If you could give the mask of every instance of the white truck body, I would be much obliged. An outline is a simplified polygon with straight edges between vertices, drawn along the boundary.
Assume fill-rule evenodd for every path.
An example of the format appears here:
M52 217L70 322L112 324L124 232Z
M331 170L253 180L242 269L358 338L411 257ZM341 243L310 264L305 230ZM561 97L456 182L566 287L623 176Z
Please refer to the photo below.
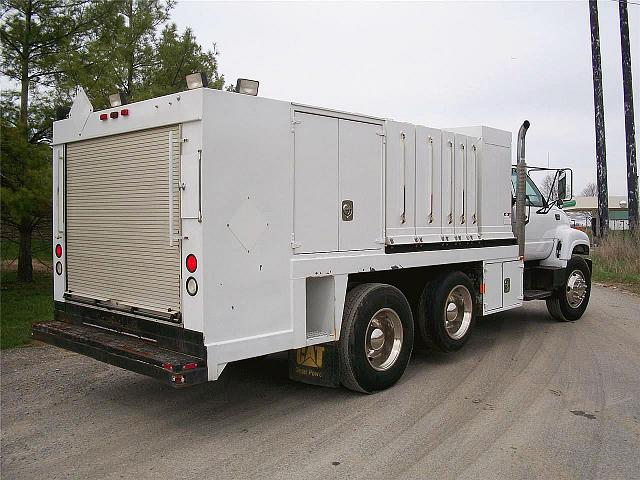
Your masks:
M481 270L480 314L490 314L523 305L523 265L512 230L511 182L511 133L483 126L443 130L294 103L202 88L96 112L81 91L67 119L54 123L53 159L54 175L54 241L62 247L62 274L54 274L55 304L82 304L106 312L112 309L134 319L147 319L202 334L209 380L217 379L228 362L339 340L346 293L351 275L444 265L473 265ZM191 276L198 282L196 295L187 294L186 281ZM197 258L197 270L188 272L185 261L190 253Z

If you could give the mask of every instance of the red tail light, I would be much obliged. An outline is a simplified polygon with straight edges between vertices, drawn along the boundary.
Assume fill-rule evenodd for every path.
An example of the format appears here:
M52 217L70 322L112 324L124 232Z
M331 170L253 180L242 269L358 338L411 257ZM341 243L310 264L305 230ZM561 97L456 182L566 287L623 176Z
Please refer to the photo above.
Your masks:
M108 119L108 114L104 113L102 114L100 114L100 120L104 121Z
M120 114L123 116L128 116L129 114L129 110L125 108L120 111Z
M119 118L118 117L119 115L117 111L114 111L110 113L110 117L113 119Z
M60 258L62 255L62 248L60 244L57 244L55 247L55 254L57 258Z
M189 254L186 259L186 267L189 272L192 273L197 269L197 260L194 254Z

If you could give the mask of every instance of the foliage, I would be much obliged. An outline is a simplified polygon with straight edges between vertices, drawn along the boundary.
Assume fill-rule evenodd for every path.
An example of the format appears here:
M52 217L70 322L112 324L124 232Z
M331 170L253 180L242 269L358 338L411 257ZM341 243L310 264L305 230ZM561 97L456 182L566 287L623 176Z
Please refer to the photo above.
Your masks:
M597 196L597 192L598 192L596 183L592 182L590 182L585 186L581 192L581 195L584 196L590 197Z
M19 127L8 126L3 128L0 148L0 156L2 167L0 190L0 195L3 224L20 228L27 225L34 229L42 218L49 215L51 210L51 182L50 149L47 145L29 143Z
M553 199L558 198L557 193L557 182L553 180L555 180L555 174L548 174L544 177L540 186L541 193L543 193L545 199L549 198Z
M600 244L594 247L592 251L593 269L593 280L603 282L612 282L621 284L634 291L640 294L640 246L637 240L630 235L626 236L621 232L611 231L607 237L601 240Z
M174 23L166 24L171 9L174 5L173 0L124 0L116 3L117 11L106 23L86 44L82 51L69 59L66 69L71 73L64 84L66 90L70 91L77 85L83 86L95 109L108 108L108 95L118 92L124 93L130 102L138 101L183 90L185 89L185 75L195 72L204 72L211 79L210 88L222 88L225 79L218 72L216 47L205 51L197 42L191 30L187 29L181 34Z
M48 148L52 135L52 123L57 107L69 104L78 84L85 88L96 109L107 107L108 94L122 91L133 101L184 90L184 75L197 71L205 72L211 80L210 87L222 88L225 80L217 71L217 52L214 44L212 50L203 50L189 28L180 34L174 24L166 24L175 0L7 0L0 6L2 53L0 60L0 73L10 80L17 89L4 91L1 98L2 160L2 223L16 228L20 236L18 275L22 281L31 281L31 238L34 228L42 218L50 216L51 176Z

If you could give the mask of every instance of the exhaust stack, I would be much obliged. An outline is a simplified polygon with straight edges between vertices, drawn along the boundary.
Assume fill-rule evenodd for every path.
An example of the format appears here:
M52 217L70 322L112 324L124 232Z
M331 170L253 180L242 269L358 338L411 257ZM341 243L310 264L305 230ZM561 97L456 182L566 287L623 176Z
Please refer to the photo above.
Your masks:
M524 259L525 245L525 207L526 177L525 144L525 137L530 124L529 120L525 120L518 131L517 146L517 164L516 173L517 177L516 194L516 236L519 248L519 256Z

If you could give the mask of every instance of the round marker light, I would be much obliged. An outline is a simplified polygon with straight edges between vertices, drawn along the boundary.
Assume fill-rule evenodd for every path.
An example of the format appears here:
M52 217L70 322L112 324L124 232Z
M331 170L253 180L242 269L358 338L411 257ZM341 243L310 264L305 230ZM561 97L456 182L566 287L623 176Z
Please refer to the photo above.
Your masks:
M56 273L59 275L63 274L62 273L62 265L60 261L56 262L56 267L55 265Z
M189 277L186 282L186 287L187 293L191 296L197 295L196 294L198 290L198 285L196 279L193 277Z
M194 254L189 254L186 259L186 266L187 270L191 273L195 272L197 268L197 260Z
M57 244L55 247L55 254L57 258L60 258L62 255L62 248L60 244Z

